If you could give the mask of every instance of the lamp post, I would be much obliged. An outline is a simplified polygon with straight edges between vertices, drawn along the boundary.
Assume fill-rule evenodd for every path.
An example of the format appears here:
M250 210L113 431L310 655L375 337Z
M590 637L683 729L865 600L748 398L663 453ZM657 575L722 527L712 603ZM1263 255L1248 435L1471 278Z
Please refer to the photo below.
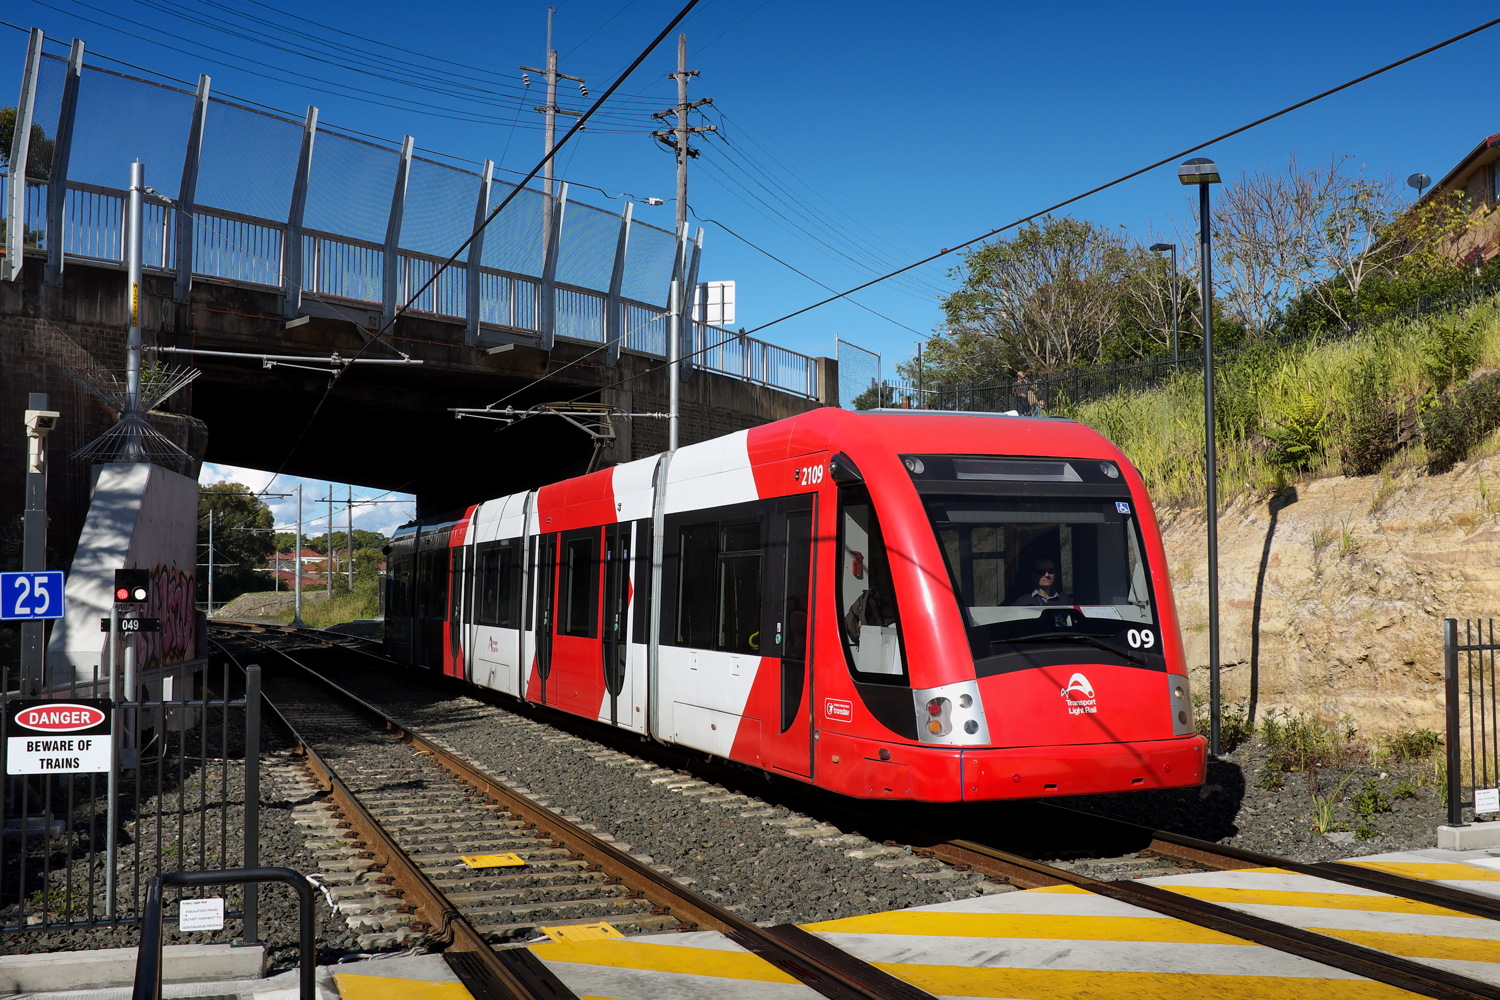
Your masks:
M1216 464L1212 335L1211 221L1209 213L1209 185L1221 182L1218 168L1212 160L1199 157L1188 160L1179 166L1178 174L1181 184L1199 186L1200 301L1202 316L1204 374L1206 492L1207 522L1210 710L1209 754L1217 758L1220 744L1220 687L1218 591Z
M1178 347L1178 328L1179 324L1178 313L1177 247L1175 243L1167 243L1161 242L1150 245L1149 249L1154 252L1170 251L1172 322L1172 335L1171 344L1174 367L1174 372L1179 362Z

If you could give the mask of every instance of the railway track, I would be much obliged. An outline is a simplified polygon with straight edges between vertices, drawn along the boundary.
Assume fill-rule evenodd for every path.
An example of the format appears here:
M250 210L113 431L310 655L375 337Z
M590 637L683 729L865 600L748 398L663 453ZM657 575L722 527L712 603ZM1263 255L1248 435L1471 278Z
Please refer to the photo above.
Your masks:
M348 829L352 844L411 909L411 929L447 952L456 971L475 995L566 998L574 995L524 948L514 947L546 926L559 940L608 922L614 931L714 930L831 1000L917 1000L928 995L790 925L764 929L691 892L601 838L486 776L446 747L424 739L337 686L306 672L304 676L276 677L263 687L268 707L300 751ZM527 871L519 876L496 875L483 863L484 876L458 874L462 850L477 851L476 845L521 859ZM297 668L295 657L243 632L219 647L233 658L233 643L253 644ZM386 728L384 737L372 728L372 721ZM541 881L528 886L506 879ZM330 694L346 705L330 704Z
M1499 996L1495 984L1474 979L1417 957L1408 957L1257 915L1252 907L1237 907L1139 879L1171 873L1272 869L1350 892L1385 895L1410 904L1495 920L1500 910L1493 899L1352 864L1302 864L1163 832L1131 828L1129 838L1140 846L1129 854L1049 863L972 840L947 840L907 850L958 869L976 871L1011 888L1068 886L1421 995L1443 998L1471 998ZM627 899L640 900L647 917L634 926L621 919L623 930L646 931L671 926L718 930L785 969L816 970L814 987L827 996L919 997L928 995L792 926L760 929L715 906L683 902L674 883L622 852L613 852L655 875L654 886L637 888L625 872L609 868L557 834L566 821L544 809L529 813L522 807L487 805L486 810L506 816L505 829L530 827L550 838L547 849L606 876L604 882ZM447 894L434 911L417 904L418 916L441 938L457 919L450 915L480 901L467 886L470 876L455 876L452 849L437 853L441 877L431 880ZM506 924L491 924L478 934L485 944L515 939L528 930L526 918ZM398 727L394 730L436 767L439 751ZM922 843L922 832L893 829L885 819L886 830L911 843ZM1126 828L1130 825L1079 814L1076 821ZM463 778L470 788L484 788L490 779L473 775ZM867 816L860 821L847 817L834 822L859 823L868 831L876 821ZM579 912L563 919L582 923L590 917ZM502 839L486 846L498 850L514 842ZM445 914L434 920L424 912Z

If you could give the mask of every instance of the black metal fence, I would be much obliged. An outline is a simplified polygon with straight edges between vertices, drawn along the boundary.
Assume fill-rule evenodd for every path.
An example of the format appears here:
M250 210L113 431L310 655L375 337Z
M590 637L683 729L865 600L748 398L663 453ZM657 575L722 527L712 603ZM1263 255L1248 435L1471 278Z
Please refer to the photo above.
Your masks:
M1443 621L1447 772L1447 817L1449 825L1462 825L1467 806L1473 816L1500 813L1500 694L1497 690L1497 656L1500 652L1494 618L1483 621L1464 620L1461 637L1457 619L1448 618Z
M0 939L9 934L137 925L144 915L146 888L154 877L166 872L229 868L258 862L254 795L259 771L258 668L208 667L198 660L141 680L137 688L154 694L125 701L120 684L96 673L92 681L43 691L42 698L56 704L86 704L97 698L109 719L110 771L79 773L65 743L48 744L16 722L18 677L0 671L5 696L5 772L0 807ZM52 763L25 753L57 746L64 752ZM10 773L27 767L66 768L72 763L76 770L63 773ZM246 940L258 939L247 919Z

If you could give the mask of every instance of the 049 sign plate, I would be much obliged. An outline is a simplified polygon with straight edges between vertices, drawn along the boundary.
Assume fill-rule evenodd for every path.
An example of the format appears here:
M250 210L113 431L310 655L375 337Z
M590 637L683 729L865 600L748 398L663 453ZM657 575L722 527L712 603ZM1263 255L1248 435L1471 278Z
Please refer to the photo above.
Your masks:
M7 702L4 715L6 742L6 773L11 775L107 772L111 767L111 707L108 699L47 700L15 699Z

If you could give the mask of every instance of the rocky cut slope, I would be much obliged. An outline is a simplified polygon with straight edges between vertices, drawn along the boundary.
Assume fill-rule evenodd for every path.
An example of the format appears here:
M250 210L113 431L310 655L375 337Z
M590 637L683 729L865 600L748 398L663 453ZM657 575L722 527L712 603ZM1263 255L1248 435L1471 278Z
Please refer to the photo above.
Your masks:
M1500 457L1466 462L1439 476L1412 470L1362 478L1333 477L1290 486L1273 497L1250 495L1231 501L1218 520L1222 702L1255 704L1258 718L1275 708L1351 721L1365 737L1422 727L1442 732L1444 719L1442 619L1458 618L1461 639L1466 619L1484 623L1500 609ZM1161 515L1169 564L1196 694L1205 699L1208 691L1208 650L1206 521L1201 511L1163 511Z

